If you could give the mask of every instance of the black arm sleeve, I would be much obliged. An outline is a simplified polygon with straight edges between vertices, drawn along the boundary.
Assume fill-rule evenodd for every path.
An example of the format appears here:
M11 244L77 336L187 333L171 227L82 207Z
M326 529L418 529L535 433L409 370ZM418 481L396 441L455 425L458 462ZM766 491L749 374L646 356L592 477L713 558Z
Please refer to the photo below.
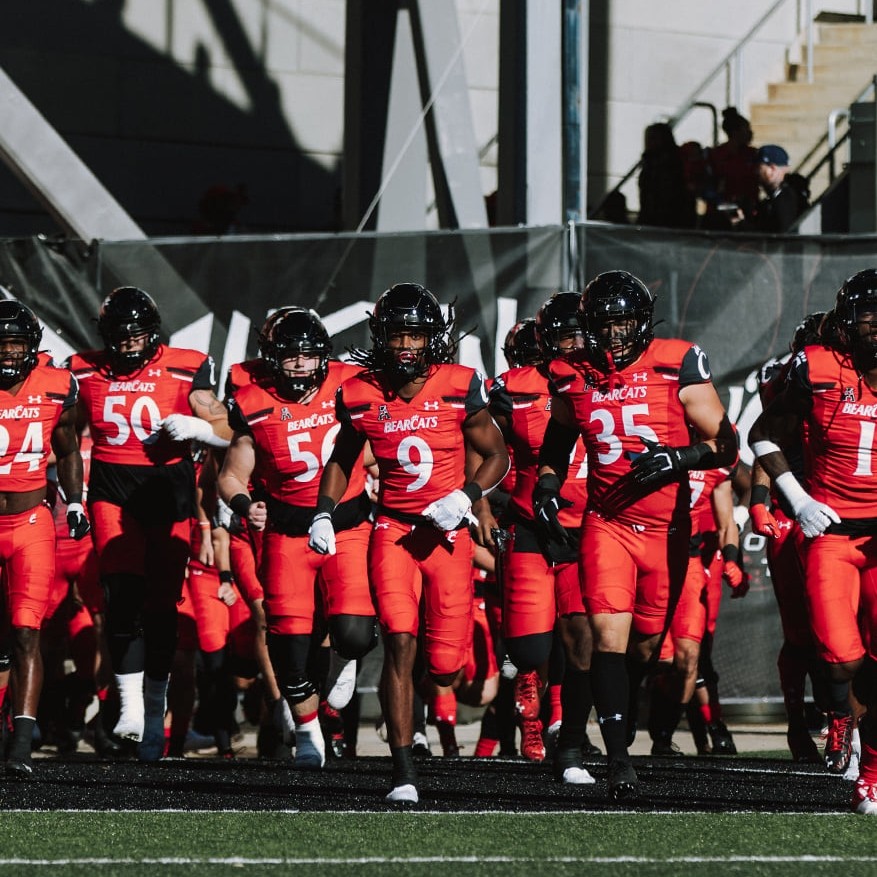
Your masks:
M566 481L571 453L579 436L579 430L574 427L565 426L552 418L548 423L540 451L538 463L539 468L546 466L550 467L558 476L562 482Z

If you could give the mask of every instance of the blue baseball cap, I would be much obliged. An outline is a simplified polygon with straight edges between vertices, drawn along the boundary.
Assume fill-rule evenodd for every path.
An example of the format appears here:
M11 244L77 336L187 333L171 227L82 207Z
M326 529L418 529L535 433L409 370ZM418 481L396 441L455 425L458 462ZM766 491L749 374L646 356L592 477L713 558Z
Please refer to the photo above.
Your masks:
M779 166L789 166L789 156L785 149L777 145L769 144L759 148L757 155L758 164L769 164Z

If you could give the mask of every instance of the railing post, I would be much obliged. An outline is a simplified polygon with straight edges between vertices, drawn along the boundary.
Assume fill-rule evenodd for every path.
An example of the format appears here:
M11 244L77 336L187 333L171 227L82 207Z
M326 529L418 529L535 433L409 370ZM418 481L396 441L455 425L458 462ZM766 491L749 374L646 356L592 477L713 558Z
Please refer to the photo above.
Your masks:
M734 93L731 105L738 107L742 106L743 90L743 46L741 45L734 54Z

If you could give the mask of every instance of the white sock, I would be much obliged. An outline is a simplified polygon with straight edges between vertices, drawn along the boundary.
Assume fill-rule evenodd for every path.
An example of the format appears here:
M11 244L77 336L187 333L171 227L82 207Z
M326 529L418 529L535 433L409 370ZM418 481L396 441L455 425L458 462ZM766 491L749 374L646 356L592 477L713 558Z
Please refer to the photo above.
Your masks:
M120 717L113 731L117 736L136 741L142 739L144 723L144 673L141 671L136 673L116 674L115 679L120 698Z

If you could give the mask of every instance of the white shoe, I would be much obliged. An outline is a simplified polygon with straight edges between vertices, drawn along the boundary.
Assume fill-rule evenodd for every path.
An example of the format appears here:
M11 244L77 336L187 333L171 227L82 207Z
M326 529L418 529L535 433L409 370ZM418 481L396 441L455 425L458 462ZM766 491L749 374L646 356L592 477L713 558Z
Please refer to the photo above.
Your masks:
M145 719L142 713L138 714L133 710L129 712L121 714L113 730L113 734L121 739L139 743L143 739Z
M569 767L564 770L562 777L563 784L574 785L595 784L595 779L584 767Z
M405 784L393 788L385 797L385 801L389 803L406 804L416 804L420 801L417 789L413 784Z
M295 769L310 770L317 770L322 769L325 763L325 746L321 728L317 719L312 720L295 728L295 737L296 741L294 763Z
M855 785L852 798L851 808L854 812L865 815L877 815L877 787L871 785L859 779Z
M356 691L357 664L356 660L348 660L339 656L333 649L330 653L329 669L326 682L326 688L328 692L326 699L330 707L339 711L348 705Z
M843 779L852 781L856 781L858 779L860 771L860 756L858 751L854 748L851 754L849 764L843 775Z

